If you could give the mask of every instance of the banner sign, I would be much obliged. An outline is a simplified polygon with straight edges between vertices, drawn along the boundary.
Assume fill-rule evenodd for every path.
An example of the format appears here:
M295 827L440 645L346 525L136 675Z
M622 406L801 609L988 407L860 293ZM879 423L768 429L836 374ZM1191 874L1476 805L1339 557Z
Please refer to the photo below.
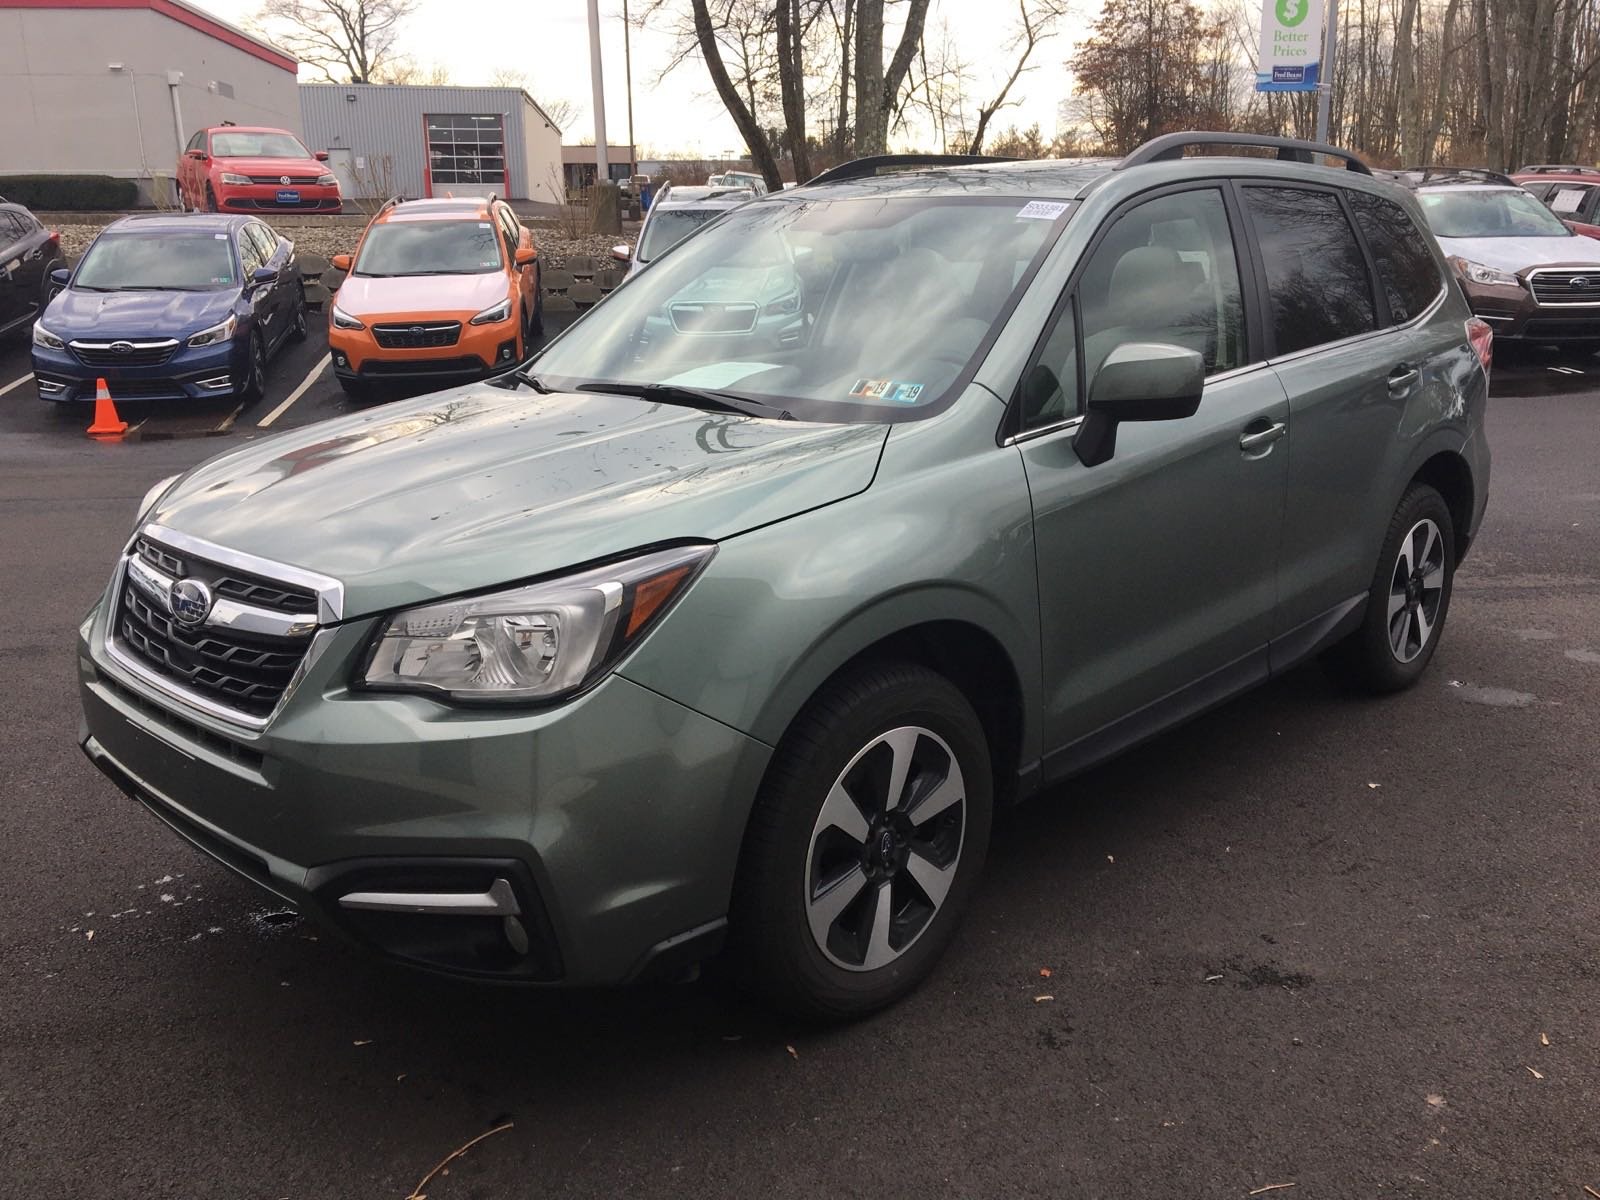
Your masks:
M1323 44L1323 0L1264 0L1261 30L1260 54L1256 74L1256 90L1260 92L1313 92L1318 88Z

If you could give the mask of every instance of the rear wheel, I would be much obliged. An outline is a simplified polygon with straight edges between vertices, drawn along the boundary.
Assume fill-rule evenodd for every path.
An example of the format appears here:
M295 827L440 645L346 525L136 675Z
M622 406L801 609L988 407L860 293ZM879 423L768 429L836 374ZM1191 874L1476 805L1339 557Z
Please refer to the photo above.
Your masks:
M950 940L977 880L987 848L992 806L990 759L982 727L966 698L945 678L917 664L870 664L833 681L809 703L782 741L751 817L739 868L732 915L734 945L748 981L777 1005L809 1019L840 1019L860 1016L893 1002L926 978Z
M544 327L542 309L542 270L536 268L534 294L534 308L530 327L532 335L536 338L541 338L544 333Z
M1418 482L1409 488L1392 517L1369 593L1362 626L1330 651L1326 662L1339 679L1359 689L1379 694L1398 691L1413 685L1424 672L1441 638L1453 587L1455 533L1451 513L1437 489Z
M294 316L289 335L297 342L304 342L308 335L307 310L303 286L298 291Z

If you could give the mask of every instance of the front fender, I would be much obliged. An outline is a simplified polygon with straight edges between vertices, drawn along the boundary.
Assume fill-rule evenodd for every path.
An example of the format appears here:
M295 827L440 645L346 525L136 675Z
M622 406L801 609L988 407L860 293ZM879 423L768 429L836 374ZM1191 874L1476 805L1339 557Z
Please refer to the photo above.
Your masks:
M955 622L969 627L999 646L1018 682L1022 699L1021 762L1032 762L1039 754L1040 659L1037 584L1031 509L1019 454L1014 447L979 446L953 460L917 453L920 437L898 427L887 441L878 478L865 493L723 542L706 573L620 670L624 676L774 746L802 707L831 675L887 637L930 622Z

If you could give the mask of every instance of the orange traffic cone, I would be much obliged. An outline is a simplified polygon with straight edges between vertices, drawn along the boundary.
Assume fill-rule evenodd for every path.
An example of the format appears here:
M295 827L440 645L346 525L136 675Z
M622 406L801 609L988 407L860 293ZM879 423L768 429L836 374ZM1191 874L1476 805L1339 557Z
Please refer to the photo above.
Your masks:
M94 420L87 430L87 435L98 440L109 441L120 440L128 427L127 421L120 419L104 378L98 378Z

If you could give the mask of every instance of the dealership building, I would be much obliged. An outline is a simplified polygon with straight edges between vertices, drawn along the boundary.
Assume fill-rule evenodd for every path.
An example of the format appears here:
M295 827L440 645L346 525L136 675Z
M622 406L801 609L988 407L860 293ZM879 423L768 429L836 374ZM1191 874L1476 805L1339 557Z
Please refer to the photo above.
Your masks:
M330 165L341 178L344 192L352 195L420 197L495 194L508 199L559 203L563 198L561 131L525 91L514 87L304 84L299 89L303 127L308 146L330 152Z
M0 0L0 174L97 174L142 180L146 195L157 179L168 189L180 152L195 129L228 121L302 131L296 61L277 48L179 0Z

